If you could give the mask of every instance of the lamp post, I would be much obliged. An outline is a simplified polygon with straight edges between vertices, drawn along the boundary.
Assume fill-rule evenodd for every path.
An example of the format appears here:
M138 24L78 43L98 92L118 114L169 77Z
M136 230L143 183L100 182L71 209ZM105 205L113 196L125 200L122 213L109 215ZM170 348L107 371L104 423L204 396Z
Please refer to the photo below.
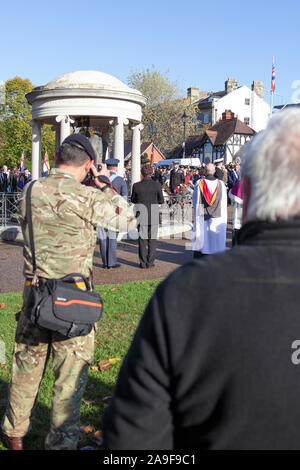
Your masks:
M185 158L185 147L186 131L186 124L187 116L185 110L183 116L182 114L182 119L184 131L183 138L183 158Z

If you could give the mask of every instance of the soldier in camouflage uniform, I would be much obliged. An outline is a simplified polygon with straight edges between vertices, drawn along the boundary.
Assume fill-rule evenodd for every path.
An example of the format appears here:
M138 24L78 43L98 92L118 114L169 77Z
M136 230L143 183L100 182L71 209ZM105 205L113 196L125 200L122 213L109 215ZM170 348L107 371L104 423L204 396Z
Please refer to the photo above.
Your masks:
M135 219L129 204L109 186L108 172L104 165L99 174L93 165L94 151L88 139L80 134L74 134L63 141L58 156L58 168L52 170L50 178L41 178L35 184L32 190L32 219L34 233L37 273L40 278L60 278L75 271L91 279L93 254L96 243L96 227L101 226L107 229L117 231L127 231L135 226ZM2 430L9 447L18 450L23 449L23 439L29 428L31 411L34 405L49 355L52 352L54 380L50 431L46 438L45 449L76 449L79 437L80 421L80 405L87 381L88 367L93 362L94 340L94 329L86 336L67 338L58 333L35 326L29 321L26 311L26 304L33 274L32 260L26 216L25 194L22 201L20 218L24 241L24 268L25 284L23 296L24 302L17 327L12 366L12 376L9 392L9 401L2 425ZM95 177L95 183L99 189L85 186L81 183L91 169ZM76 285L83 288L84 283Z

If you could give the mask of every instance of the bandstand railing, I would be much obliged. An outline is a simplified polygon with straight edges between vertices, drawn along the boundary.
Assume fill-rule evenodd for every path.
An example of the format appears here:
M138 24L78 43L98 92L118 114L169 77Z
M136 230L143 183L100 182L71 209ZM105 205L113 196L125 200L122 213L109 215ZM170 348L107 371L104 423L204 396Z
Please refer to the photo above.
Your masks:
M190 221L192 212L192 201L191 196L183 195L166 195L164 199L164 204L160 205L161 220L171 218L180 221ZM19 225L18 214L20 201L22 193L0 193L0 226L4 227L8 225Z
M22 193L0 193L0 226L15 225L19 224L18 216L17 216L19 208L19 203Z

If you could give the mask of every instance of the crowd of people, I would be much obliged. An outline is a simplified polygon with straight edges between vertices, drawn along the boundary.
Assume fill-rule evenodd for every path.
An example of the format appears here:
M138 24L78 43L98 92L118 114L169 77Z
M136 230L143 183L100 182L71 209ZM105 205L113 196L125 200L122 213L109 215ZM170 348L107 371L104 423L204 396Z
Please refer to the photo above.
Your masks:
M168 187L173 194L174 187L172 183L172 173L174 169L181 175L178 186L181 185L194 189L196 182L200 179L204 177L207 164L203 163L197 167L189 166L191 165L184 166L175 161L173 167L161 165L160 167L157 166L153 168L153 179L159 181L164 187ZM216 176L223 181L230 190L241 177L241 167L240 158L238 157L235 161L224 165L223 159L218 159L214 161L216 168Z
M22 174L16 167L12 170L7 167L7 165L3 165L0 171L0 193L14 193L19 191L18 184L20 180L21 174L23 182L22 187L24 187L31 179L31 175L27 167Z
M109 450L234 449L300 449L298 430L300 414L299 399L300 330L298 288L300 276L300 166L300 109L288 109L272 117L266 129L255 136L244 148L243 160L230 169L217 161L197 169L181 169L175 164L169 174L169 189L174 195L188 176L200 176L194 181L193 200L195 216L192 240L197 259L177 269L159 285L147 306L120 370L114 394L103 418L104 447ZM24 239L24 303L18 320L12 366L12 374L7 407L2 424L2 433L10 449L23 450L23 439L30 427L31 414L49 355L52 350L54 375L52 411L45 448L55 450L77 449L80 429L80 405L87 381L88 366L93 361L94 329L86 336L69 338L47 329L41 329L30 322L29 294L33 284L61 278L71 272L80 273L92 284L92 263L96 240L95 230L99 226L116 233L136 226L134 210L113 186L115 178L105 165L95 168L96 155L87 138L78 134L67 137L61 146L57 158L57 165L50 178L39 180L32 189L37 201L30 207L35 233L36 258L34 264L26 219L27 207L24 197L21 209L21 223ZM161 184L152 180L152 167L145 165L142 170L143 180L134 187L133 198L137 205L147 188L157 195L155 204L161 204ZM225 246L228 196L235 207L235 247L227 251ZM94 188L81 184L91 171L93 175ZM150 262L149 253L143 246L144 263Z

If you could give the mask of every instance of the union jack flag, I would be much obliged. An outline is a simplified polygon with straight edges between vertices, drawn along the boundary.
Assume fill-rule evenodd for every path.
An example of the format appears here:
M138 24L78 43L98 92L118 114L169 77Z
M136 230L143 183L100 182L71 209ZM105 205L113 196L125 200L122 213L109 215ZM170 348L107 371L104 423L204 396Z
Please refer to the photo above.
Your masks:
M45 152L43 166L43 171L42 169L43 176L48 176L49 172L50 172L50 168L47 152Z
M271 87L271 91L274 92L275 90L275 67L274 60L273 58L272 71Z

